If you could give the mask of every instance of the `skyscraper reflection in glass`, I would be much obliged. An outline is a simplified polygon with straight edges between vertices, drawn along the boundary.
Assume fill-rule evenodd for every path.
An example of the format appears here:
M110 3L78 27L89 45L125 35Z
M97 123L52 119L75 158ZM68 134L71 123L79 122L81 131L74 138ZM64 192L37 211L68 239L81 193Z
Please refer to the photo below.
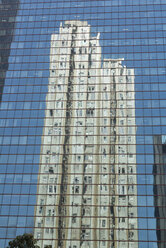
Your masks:
M0 154L0 247L5 248L10 240L23 233L33 233L39 240L38 244L43 247L48 244L53 247L76 248L84 247L117 248L156 248L165 247L164 232L164 208L165 166L164 157L164 138L166 134L165 99L166 84L165 57L166 5L164 0L119 0L107 1L33 0L0 0L0 83L1 101L0 124Z

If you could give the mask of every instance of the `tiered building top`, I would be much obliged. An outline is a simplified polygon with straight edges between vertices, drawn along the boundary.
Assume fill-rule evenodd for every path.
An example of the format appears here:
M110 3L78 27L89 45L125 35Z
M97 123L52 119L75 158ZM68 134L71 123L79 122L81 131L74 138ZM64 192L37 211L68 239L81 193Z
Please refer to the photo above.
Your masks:
M60 28L59 34L53 34L51 40L50 63L50 76L46 101L45 122L43 132L39 175L38 180L38 193L35 223L35 237L39 239L39 246L43 248L47 245L54 248L138 248L138 243L133 241L138 241L137 226L136 152L136 144L134 75L134 69L128 69L122 65L122 59L107 59L101 60L101 47L99 41L99 34L95 37L91 37L90 28L87 22L77 21L66 21Z

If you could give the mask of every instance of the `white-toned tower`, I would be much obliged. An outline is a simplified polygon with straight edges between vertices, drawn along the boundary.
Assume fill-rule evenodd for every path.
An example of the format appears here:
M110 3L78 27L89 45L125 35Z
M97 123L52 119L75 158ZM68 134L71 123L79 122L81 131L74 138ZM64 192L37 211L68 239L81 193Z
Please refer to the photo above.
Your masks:
M99 42L99 34L95 37L91 37L90 28L87 22L77 21L66 21L60 28L59 34L53 34L51 40L50 65L50 76L46 102L45 121L43 132L39 174L38 179L38 194L35 215L35 238L39 239L38 245L42 248L49 244L52 248L137 248L137 232L137 205L136 174L135 107L134 78L134 71L122 66L121 59L117 60L108 59L103 61L103 67L101 59L101 48Z
M101 128L101 152L104 154L100 157L101 159L102 167L105 166L103 162L105 158L106 165L102 175L102 169L100 171L100 182L110 185L107 187L103 185L99 194L103 193L103 198L102 202L107 199L106 205L109 202L111 208L109 214L108 210L101 214L110 217L105 219L105 224L106 222L105 228L109 230L109 233L105 231L105 236L107 237L111 236L112 240L115 240L112 247L123 248L134 248L138 247L138 243L136 241L138 240L137 221L137 189L136 166L136 135L135 112L135 100L134 77L134 69L128 69L124 66L122 66L122 59L105 59L103 63L102 76L103 80L101 92L102 92L102 105L100 117L102 121ZM105 176L105 180L101 177ZM104 197L106 193L108 196Z

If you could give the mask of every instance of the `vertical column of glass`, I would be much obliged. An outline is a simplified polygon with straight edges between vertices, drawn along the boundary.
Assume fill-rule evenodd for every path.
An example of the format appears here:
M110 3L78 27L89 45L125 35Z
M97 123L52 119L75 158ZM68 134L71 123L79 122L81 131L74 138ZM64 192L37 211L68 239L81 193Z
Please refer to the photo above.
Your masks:
M56 245L56 241L58 238L59 216L64 215L65 209L58 206L62 203L65 203L64 193L66 192L66 186L62 180L64 171L61 165L64 158L63 143L65 142L66 132L65 126L66 124L66 116L67 94L64 93L68 91L69 65L70 57L70 42L70 35L63 31L63 29L61 25L60 35L52 35L51 45L50 68L50 74L48 92L46 100L45 125L43 131L42 146L40 160L40 170L38 182L38 195L36 211L35 226L35 237L39 239L39 244L42 248L46 245Z
M100 198L99 217L100 215L99 224L101 229L99 237L100 239L100 247L114 247L114 238L115 218L114 214L115 194L115 137L116 131L115 133L116 115L116 98L115 85L112 67L110 59L105 59L103 63L102 75L101 82L101 101L102 103L100 111L100 155L100 184L99 188Z
M61 52L62 60L60 60L60 64L64 68L61 70L65 72L66 87L64 92L63 92L66 96L66 100L64 108L65 108L64 123L64 139L62 145L62 161L61 159L60 164L62 171L61 170L60 192L58 210L58 240L57 247L66 247L66 241L68 238L68 233L71 232L69 224L70 223L71 207L70 209L71 189L71 173L73 173L71 166L72 160L72 145L71 147L72 142L73 116L74 110L73 112L74 84L74 75L75 65L73 49L75 46L75 34L78 28L67 23L63 26L61 26L60 33L61 31L62 45L67 48L66 53L62 50ZM66 62L65 60L66 67L63 66L64 63L63 59L64 55L65 53Z
M100 141L99 132L99 127L100 119L99 121L100 95L100 91L101 69L101 48L99 42L99 34L95 37L91 37L90 42L89 58L88 63L89 68L88 75L88 87L86 107L86 124L85 155L85 172L84 177L85 181L84 186L85 190L83 198L84 204L83 211L85 212L83 221L82 222L82 234L84 232L84 242L82 242L82 247L96 247L98 244L99 235L98 237L98 227L97 223L98 215L98 204L99 206L98 197L98 186L99 175L98 177L99 169L99 139Z
M73 48L74 50L74 62L75 66L74 73L73 96L73 104L72 127L71 146L71 150L72 158L71 156L70 177L70 186L68 205L69 203L69 221L66 247L73 247L77 248L80 247L80 242L82 235L81 229L82 221L82 201L84 178L84 164L85 132L86 98L88 71L88 58L90 29L86 22L76 21L69 21L70 24L76 27L76 32L74 36L75 43Z
M135 111L134 74L134 70L128 70L121 65L121 61L116 61L116 97L117 101L116 122L116 132L117 136L116 143L116 161L115 172L117 176L116 181L116 192L117 196L116 205L117 205L116 212L116 239L118 240L117 247L121 248L124 247L138 247L138 242L128 242L128 239L132 241L137 240L137 231L133 230L137 227L137 219L134 220L135 225L131 227L131 223L133 223L133 217L137 218L137 212L135 207L133 207L137 205L137 193L135 183L136 185L136 174L128 176L128 172L131 171L131 173L136 173L136 155L135 136L136 132L135 125ZM128 74L132 72L132 76ZM130 95L131 99L128 98Z

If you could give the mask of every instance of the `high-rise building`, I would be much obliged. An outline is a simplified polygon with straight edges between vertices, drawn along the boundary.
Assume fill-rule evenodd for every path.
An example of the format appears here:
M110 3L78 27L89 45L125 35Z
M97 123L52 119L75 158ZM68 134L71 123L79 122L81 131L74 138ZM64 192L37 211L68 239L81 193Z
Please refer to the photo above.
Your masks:
M10 240L25 233L32 233L37 237L40 248L49 243L54 248L70 247L72 248L88 246L98 248L111 247L166 248L165 231L165 199L164 195L165 183L165 154L163 137L166 137L166 37L166 0L21 0L0 0L0 248L6 248Z
M47 245L62 248L93 248L97 247L106 248L138 248L137 214L136 143L134 75L134 69L128 69L122 65L122 59L101 59L100 33L92 38L90 27L87 22L72 20L60 25L59 34L53 34L51 38L50 61L50 75L46 103L45 120L42 139L38 185L38 194L35 216L35 237L40 240L39 245L43 248Z

